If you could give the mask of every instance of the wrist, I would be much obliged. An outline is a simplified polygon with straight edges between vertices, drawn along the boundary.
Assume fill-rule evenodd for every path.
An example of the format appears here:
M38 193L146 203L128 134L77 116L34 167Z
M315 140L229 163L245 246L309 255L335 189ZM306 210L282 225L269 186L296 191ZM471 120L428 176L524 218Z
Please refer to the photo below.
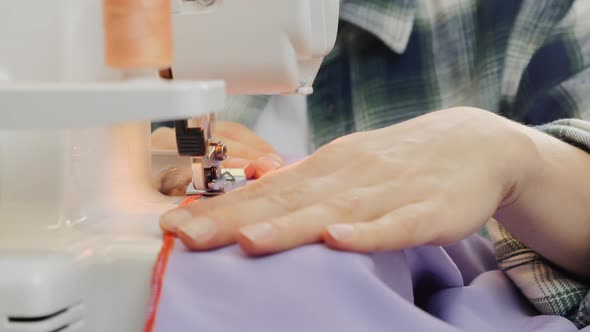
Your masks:
M543 171L542 167L543 163L540 152L539 135L546 136L538 131L488 111L469 107L460 107L444 110L446 119L454 119L455 123L461 123L459 127L467 133L466 137L470 137L478 148L486 152L490 158L487 165L488 175L494 183L499 185L498 209L513 205L530 186L535 183Z
M590 254L588 242L590 231L588 213L588 203L590 199L590 192L587 185L590 181L587 170L590 164L590 157L587 152L535 129L520 126L519 130L531 141L531 149L526 151L526 155L521 158L526 160L525 172L515 187L515 193L510 203L497 210L494 217L513 236L532 250L569 272L585 278L590 278L590 270L587 265L579 263L586 260Z
M544 134L532 128L502 117L510 133L504 143L507 150L502 161L506 164L507 177L507 185L506 190L497 209L504 209L511 206L516 207L525 195L526 192L530 191L542 176L544 164L540 147Z
M544 134L539 132L534 129L500 116L493 115L499 120L500 125L505 129L498 132L498 140L496 147L499 151L496 156L500 156L498 162L500 167L504 173L504 189L498 209L517 204L525 192L527 192L542 175L543 171L543 164L539 140Z

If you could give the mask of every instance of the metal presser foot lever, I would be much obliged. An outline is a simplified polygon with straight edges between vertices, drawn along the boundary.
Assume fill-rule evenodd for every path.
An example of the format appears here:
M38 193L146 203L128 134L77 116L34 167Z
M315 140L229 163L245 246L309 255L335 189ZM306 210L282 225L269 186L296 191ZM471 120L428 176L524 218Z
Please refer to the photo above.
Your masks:
M222 169L221 164L227 157L227 147L219 140L213 138L213 130L216 121L215 114L210 113L193 119L175 121L175 128L178 151L181 156L186 156L191 157L192 183L187 187L186 195L201 195L212 196L219 195L245 185L247 180L243 170L239 169Z

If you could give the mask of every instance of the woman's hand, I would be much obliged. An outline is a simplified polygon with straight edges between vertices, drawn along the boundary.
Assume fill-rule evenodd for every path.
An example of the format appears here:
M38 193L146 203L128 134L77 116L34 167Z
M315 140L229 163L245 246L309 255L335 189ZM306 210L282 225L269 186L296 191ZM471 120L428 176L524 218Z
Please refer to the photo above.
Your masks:
M491 218L500 206L511 203L515 199L535 164L536 149L517 124L485 111L467 108L460 108L436 112L388 128L346 136L327 145L299 164L272 174L234 192L166 213L161 220L162 228L177 234L190 249L205 250L238 242L246 252L256 255L272 253L315 242L323 241L332 248L363 252L401 249L424 244L445 244L459 240L475 232Z
M226 168L243 168L248 179L259 178L266 174L279 168L284 165L284 161L278 154L270 144L246 127L240 124L232 122L218 121L216 127L216 137L220 139L228 148L228 159L221 164ZM184 195L187 186L191 180L191 172L189 168L183 169L174 168L164 172L158 179L160 191L168 195ZM177 150L174 129L162 127L152 133L152 147L156 149L167 150Z

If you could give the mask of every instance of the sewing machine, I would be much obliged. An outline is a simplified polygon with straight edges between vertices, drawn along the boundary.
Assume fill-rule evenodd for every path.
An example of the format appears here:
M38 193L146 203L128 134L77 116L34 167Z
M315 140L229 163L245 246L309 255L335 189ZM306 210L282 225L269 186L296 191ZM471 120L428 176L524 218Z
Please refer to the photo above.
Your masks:
M159 195L152 182L150 139L150 121L173 120L180 124L176 132L197 132L202 137L201 150L185 149L174 157L193 168L193 189L215 194L231 189L236 182L218 167L226 152L222 143L215 139L212 112L223 110L226 94L309 94L316 74L324 57L333 47L337 29L339 0L171 0L173 59L170 71L174 79L161 79L157 70L125 71L105 63L105 35L102 0L0 0L0 332L135 331L143 329L150 290L151 271L161 244L161 232L158 225L159 215L178 204L178 199ZM181 133L179 139L188 144L194 139Z

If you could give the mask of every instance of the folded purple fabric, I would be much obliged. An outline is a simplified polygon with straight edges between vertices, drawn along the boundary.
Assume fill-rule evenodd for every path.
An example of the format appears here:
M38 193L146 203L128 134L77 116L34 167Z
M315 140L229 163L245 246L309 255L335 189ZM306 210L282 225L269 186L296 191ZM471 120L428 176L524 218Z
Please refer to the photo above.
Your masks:
M313 245L262 258L248 258L235 246L203 253L188 252L179 241L169 261L155 325L155 332L182 331L440 331L578 331L574 325L563 317L538 315L504 274L498 271L493 253L488 241L477 235L455 245L446 247L420 247L400 252L391 252L366 255L333 251L321 245Z

